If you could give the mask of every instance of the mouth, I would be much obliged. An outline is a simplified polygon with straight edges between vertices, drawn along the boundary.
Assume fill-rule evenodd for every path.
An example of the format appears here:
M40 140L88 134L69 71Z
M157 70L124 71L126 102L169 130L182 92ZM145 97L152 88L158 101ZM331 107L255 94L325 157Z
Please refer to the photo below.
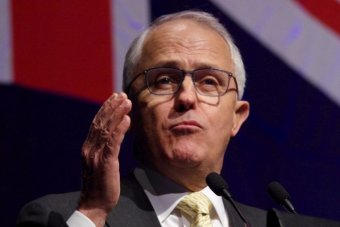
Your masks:
M201 129L203 128L199 123L193 120L188 120L190 121L182 121L178 123L174 124L171 127L170 125L170 130L173 131L187 131L187 132L200 130Z

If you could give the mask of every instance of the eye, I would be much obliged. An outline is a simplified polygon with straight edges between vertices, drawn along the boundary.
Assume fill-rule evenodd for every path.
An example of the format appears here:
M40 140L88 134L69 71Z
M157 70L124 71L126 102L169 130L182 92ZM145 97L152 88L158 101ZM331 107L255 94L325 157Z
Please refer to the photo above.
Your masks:
M203 77L198 81L197 81L200 85L205 86L217 86L219 85L219 81L213 76L208 75Z
M155 80L155 84L158 85L164 85L174 83L174 81L170 76L166 75L159 75Z
M157 89L164 89L162 90L168 89L172 89L176 87L180 82L177 74L165 73L161 73L157 75L156 75L154 79L153 80L152 86Z

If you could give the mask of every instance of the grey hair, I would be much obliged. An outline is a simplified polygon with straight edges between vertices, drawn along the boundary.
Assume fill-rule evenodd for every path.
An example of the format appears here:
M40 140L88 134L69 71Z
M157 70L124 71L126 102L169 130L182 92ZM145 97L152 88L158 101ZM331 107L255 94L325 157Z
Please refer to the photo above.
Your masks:
M218 34L222 36L230 48L231 56L235 69L234 75L236 78L238 86L238 95L240 100L243 97L246 80L246 75L242 58L239 50L235 44L230 34L222 24L211 14L206 12L189 10L176 13L161 16L157 19L140 35L133 41L126 55L125 60L123 71L123 90L125 91L127 87L133 79L134 68L140 60L142 53L142 49L147 36L154 29L160 25L170 21L181 19L189 19L202 24L206 25L217 32Z

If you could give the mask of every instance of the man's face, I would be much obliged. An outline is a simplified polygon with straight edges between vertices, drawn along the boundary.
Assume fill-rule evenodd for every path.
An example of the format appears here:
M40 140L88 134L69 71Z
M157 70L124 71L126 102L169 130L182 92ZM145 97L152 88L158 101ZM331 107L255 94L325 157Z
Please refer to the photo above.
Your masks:
M144 77L140 76L133 85L134 91L141 91L137 96L137 102L134 107L137 113L138 137L144 144L143 151L143 160L165 175L169 175L175 169L181 169L185 171L189 169L198 169L209 172L214 171L221 172L225 150L231 136L235 135L248 114L248 103L241 101L237 101L237 94L234 90L219 97L208 97L197 93L189 74L187 74L178 92L173 95L153 95L144 86ZM234 66L231 59L229 46L220 35L206 26L189 20L176 20L162 25L153 30L146 40L140 63L134 71L138 73L146 69L156 67L172 67L189 71L196 69L210 67L234 72ZM236 88L235 81L231 78L230 87Z

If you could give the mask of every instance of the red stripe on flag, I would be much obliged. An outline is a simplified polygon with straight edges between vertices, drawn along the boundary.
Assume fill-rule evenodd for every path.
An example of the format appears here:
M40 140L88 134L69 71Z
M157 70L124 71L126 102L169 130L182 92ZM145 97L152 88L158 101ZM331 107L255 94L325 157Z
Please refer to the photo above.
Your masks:
M336 0L328 0L324 1L314 0L295 0L299 3L310 13L321 21L328 26L337 33L340 34L340 3Z
M15 82L22 85L87 99L94 101L102 101L109 96L112 91L113 84L112 79L112 57L110 4L109 0L103 1L90 0L86 1L80 0L27 0L23 1L15 0L12 3L12 9L14 61L14 68Z

